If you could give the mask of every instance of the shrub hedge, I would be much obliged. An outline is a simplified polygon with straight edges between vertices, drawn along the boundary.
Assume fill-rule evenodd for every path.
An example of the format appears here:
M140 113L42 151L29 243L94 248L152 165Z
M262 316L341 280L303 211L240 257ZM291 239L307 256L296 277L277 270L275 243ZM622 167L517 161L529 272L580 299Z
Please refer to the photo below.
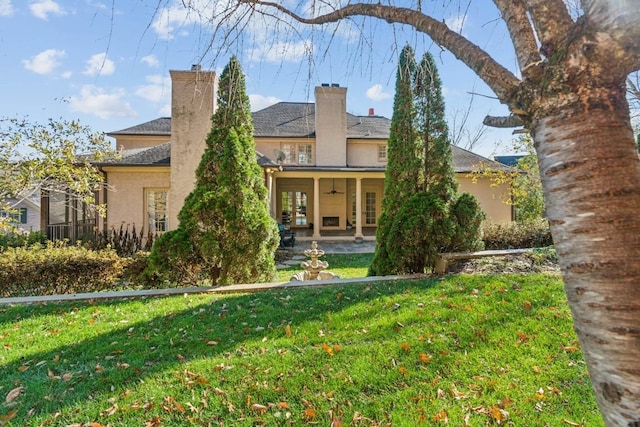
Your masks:
M523 248L531 248L552 246L553 242L547 221L543 219L540 220L521 223L516 222L508 224L486 224L483 228L483 239L486 250L493 250Z
M110 249L94 251L78 246L67 246L63 244L49 243L45 245L35 245L28 247L7 248L0 256L0 297L8 297L62 294L100 291L112 288L122 275L127 264L127 260L118 256L115 251Z

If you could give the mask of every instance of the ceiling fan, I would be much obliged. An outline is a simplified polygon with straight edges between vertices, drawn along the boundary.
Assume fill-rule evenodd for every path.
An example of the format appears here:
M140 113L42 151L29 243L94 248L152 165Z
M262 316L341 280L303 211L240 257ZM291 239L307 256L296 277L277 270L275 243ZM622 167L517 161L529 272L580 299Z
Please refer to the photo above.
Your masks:
M325 194L333 194L331 195L338 194L343 194L345 193L336 190L335 187L335 180L336 179L332 178L332 190L328 192L325 192Z

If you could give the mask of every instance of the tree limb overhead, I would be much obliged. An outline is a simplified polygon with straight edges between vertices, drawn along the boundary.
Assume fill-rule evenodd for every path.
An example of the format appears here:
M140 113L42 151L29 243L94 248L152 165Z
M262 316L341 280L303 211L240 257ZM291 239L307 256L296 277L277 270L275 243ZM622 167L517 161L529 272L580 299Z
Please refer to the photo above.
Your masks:
M493 0L500 11L505 22L514 45L520 69L525 70L528 66L541 60L534 34L523 3L510 0Z
M350 4L325 14L309 18L302 17L278 3L259 0L239 0L239 2L255 6L262 6L275 9L299 22L306 24L320 24L333 23L353 16L368 16L384 20L390 23L399 23L408 25L428 35L435 43L448 50L473 70L496 94L502 103L507 103L519 85L520 81L515 75L497 62L486 52L459 34L448 28L446 24L420 12L415 10L393 6L359 3Z
M499 128L515 128L524 126L523 121L517 116L512 115L508 116L486 116L483 121L483 124L487 126Z

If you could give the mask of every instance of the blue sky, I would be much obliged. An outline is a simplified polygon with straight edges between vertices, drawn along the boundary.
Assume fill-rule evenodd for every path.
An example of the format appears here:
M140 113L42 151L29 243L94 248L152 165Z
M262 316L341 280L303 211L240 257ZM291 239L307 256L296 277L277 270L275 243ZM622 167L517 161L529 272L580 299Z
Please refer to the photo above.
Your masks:
M210 44L216 13L210 9L211 0L192 0L210 12L207 16L199 16L184 9L181 0L0 0L0 117L27 117L36 122L50 118L76 119L98 131L114 131L170 114L170 92L169 69L188 69L197 62L205 69L222 70L231 54L236 54L242 63L253 111L279 101L313 102L313 88L323 83L336 83L347 87L347 111L365 116L372 107L377 114L391 118L397 58L400 49L407 43L413 45L418 57L428 49L436 58L442 81L450 128L459 129L463 113L473 99L473 108L466 127L469 132L476 132L486 114L500 115L508 113L487 87L449 53L442 51L426 37L405 26L391 26L385 22L368 19L363 27L353 22L323 27L298 27L299 33L275 32L267 20L252 20L232 46ZM510 42L492 2L488 0L464 2L424 2L425 8L487 50L509 69L515 70L515 60ZM508 152L512 131L488 129L473 150L486 156Z

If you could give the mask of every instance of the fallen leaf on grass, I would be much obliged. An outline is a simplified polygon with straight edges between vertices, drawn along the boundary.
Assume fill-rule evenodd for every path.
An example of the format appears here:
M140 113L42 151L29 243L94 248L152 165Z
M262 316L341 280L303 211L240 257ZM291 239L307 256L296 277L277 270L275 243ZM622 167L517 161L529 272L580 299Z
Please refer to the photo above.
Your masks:
M29 369L29 366L27 365L20 365L22 366L18 367L18 372L23 372Z
M322 344L322 349L328 354L331 356L335 355L333 350L330 346L325 343Z
M10 403L12 402L19 397L20 393L24 390L24 387L20 386L11 390L6 396L5 401L6 403Z
M490 417L494 420L499 424L500 424L504 421L506 421L509 417L509 413L506 411L502 409L497 406L492 406L488 408L488 409Z
M292 333L291 331L291 327L288 323L285 327L285 334L287 337L291 337Z
M268 407L267 406L255 403L250 406L250 408L251 410L259 414L263 414L267 411Z
M157 417L150 418L152 419L146 421L144 426L147 427L161 427L162 425L162 423L159 417L155 416Z
M101 412L101 415L105 415L110 416L114 415L117 411L118 410L118 406L117 404L113 404L113 406Z
M442 410L433 415L433 420L436 422L441 422L448 423L448 415L446 411Z
M56 376L49 368L47 373L48 377L54 380L60 380L60 376Z
M18 409L14 409L10 411L5 415L0 415L0 426L4 426L15 417L18 412Z
M426 354L427 353L420 353L419 356L419 360L423 363L429 363L431 360L431 356Z
M302 418L303 417L306 421L310 421L312 420L316 417L316 413L314 409L310 407L307 407L303 412Z

